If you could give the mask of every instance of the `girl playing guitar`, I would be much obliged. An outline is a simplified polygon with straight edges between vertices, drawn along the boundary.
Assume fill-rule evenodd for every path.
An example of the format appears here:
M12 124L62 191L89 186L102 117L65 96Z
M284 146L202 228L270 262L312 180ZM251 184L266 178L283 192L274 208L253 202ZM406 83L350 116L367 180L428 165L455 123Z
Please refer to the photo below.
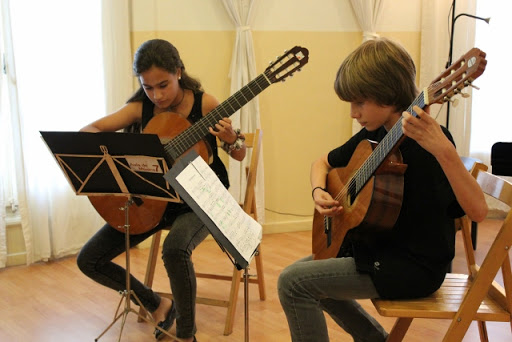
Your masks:
M170 43L164 40L156 39L144 42L138 49L134 58L133 69L141 86L119 110L82 128L86 132L114 132L136 124L146 132L158 134L161 129L178 131L197 121L218 106L219 102L211 95L203 91L200 82L188 75L177 49ZM206 227L192 210L185 203L170 203L163 206L165 211L159 223L147 231L140 234L130 235L130 246L134 246L164 227L171 227L162 248L162 257L170 280L174 301L161 297L132 276L131 280L131 288L162 329L169 330L177 318L176 336L184 341L196 341L195 310L196 282L191 256L193 249L206 238L209 233ZM125 250L124 233L117 230L107 223L84 245L77 259L79 268L89 277L103 285L118 291L125 290L125 269L110 261ZM230 118L224 118L208 129L210 133L206 136L207 146L202 140L199 149L210 147L209 153L213 159L211 166L225 186L229 186L226 169L217 154L216 137L224 142L227 150L232 158L239 161L243 159L246 153L242 135L233 129ZM156 328L155 337L159 339L166 335Z

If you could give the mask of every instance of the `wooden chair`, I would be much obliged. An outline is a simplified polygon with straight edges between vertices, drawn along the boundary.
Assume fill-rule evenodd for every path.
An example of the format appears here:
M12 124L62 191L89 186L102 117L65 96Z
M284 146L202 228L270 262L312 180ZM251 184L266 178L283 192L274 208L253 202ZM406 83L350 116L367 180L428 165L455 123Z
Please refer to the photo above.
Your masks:
M240 284L243 280L243 270L238 270L234 265L232 275L225 275L197 272L196 277L209 279L230 281L231 285L228 299L197 297L195 303L223 307L227 307L227 314L224 331L224 335L229 335L232 333ZM255 133L245 133L246 138L245 143L247 149L252 151L250 164L246 171L247 179L247 183L244 202L240 204L245 212L257 220L255 196L255 187L258 163L260 154L263 134L263 130L257 129ZM144 284L151 287L153 283L156 262L160 244L161 236L161 230L153 235L148 260ZM257 276L249 278L249 283L254 283L258 284L260 300L266 299L262 258L261 246L259 246L254 258L256 266L256 270ZM172 298L172 294L159 292L160 295Z
M414 318L444 319L452 321L443 339L446 342L462 341L472 321L477 321L481 341L488 341L485 321L508 322L512 326L511 320L512 308L512 277L509 250L512 245L512 209L506 217L481 266L476 264L471 240L470 227L470 221L466 216L459 221L462 226L462 233L468 268L468 274L457 274L449 273L440 289L429 297L410 300L383 300L379 299L371 300L381 316L398 317L388 337L387 342L402 341L411 323ZM512 183L506 181L485 171L485 164L476 164L472 172L484 192L506 204L512 207ZM501 267L503 278L504 288L493 280Z
M481 160L474 158L461 156L461 159L469 173L473 170L474 165L478 163L483 165L481 167L485 167L484 171L487 171L488 167L484 164L482 164ZM471 235L473 247L474 250L476 250L477 244L477 235L478 225L477 223L472 221L471 224ZM455 228L459 229L462 227L459 225Z

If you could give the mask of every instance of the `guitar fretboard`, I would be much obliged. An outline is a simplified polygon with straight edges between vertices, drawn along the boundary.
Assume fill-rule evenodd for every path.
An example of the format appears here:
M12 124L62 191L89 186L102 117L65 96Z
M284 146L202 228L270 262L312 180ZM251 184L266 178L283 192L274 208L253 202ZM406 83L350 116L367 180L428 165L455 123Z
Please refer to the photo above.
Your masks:
M173 160L175 160L202 139L209 133L209 127L214 127L214 125L224 117L229 117L265 89L272 83L267 76L266 72L261 74L223 102L213 110L198 121L192 126L187 129L165 144L164 149L166 153Z
M347 188L346 193L354 200L367 182L375 173L378 168L403 136L402 125L402 118L400 115L400 118L373 151L368 158L352 177L346 186ZM418 115L412 110L413 106L417 106L423 109L425 106L424 94L422 91L408 108L407 111L414 116Z

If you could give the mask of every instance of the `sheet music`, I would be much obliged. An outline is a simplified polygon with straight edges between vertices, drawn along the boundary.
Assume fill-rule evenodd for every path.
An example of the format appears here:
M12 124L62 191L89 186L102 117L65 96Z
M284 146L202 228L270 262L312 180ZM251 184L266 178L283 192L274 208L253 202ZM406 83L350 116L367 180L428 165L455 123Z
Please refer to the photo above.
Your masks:
M184 169L176 178L180 184L198 204L239 252L242 257L249 263L254 252L261 241L262 235L262 226L244 211L233 197L224 186L209 166L201 157L197 157L189 164Z

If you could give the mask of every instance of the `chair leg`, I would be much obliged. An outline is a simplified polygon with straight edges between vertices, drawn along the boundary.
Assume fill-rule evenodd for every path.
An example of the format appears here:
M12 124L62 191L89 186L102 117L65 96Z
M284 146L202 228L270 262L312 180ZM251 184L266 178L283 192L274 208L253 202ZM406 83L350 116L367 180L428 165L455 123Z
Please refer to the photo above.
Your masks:
M486 325L487 324L483 321L478 321L478 326L480 337L481 342L487 342L489 341L488 336Z
M398 342L402 341L404 337L412 322L413 318L398 318L395 322L395 323L386 341L387 342Z
M478 226L477 222L473 222L472 220L471 225L471 238L473 246L473 250L476 250L477 244L477 226Z
M147 286L151 288L153 282L156 264L160 241L162 232L159 231L153 235L151 244L150 251L148 258L144 283ZM145 311L142 307L138 310L140 315L144 315ZM138 322L142 322L142 319L139 315Z
M237 302L240 284L243 280L242 271L234 267L230 293L227 310L228 309L225 326L224 335L231 335L233 328ZM256 281L258 285L260 300L265 300L266 296L264 280L263 266L261 252L261 244L255 256L255 260L257 273L257 277ZM248 281L251 283L253 281Z
M255 256L256 267L257 273L257 279L259 291L260 299L262 301L266 299L266 295L264 277L263 267L263 263L261 251L261 245L260 245L257 252Z
M233 273L230 292L228 303L226 321L225 325L224 334L226 336L231 334L233 330L233 327L236 310L237 303L239 290L240 286L240 280L242 275L242 271L237 269L236 267L233 267Z
M233 273L231 279L231 285L229 297L226 305L221 305L227 307L227 313L224 332L226 336L231 334L233 330L234 321L240 285L243 280L242 274L242 270L239 270L235 267L233 267ZM152 287L161 237L161 230L153 235L149 254L144 283L147 287ZM254 258L255 259L257 274L257 278L249 281L251 283L257 283L258 285L260 300L265 300L266 298L263 267L263 262L261 252L261 244ZM197 273L196 276L217 279L230 280L228 276L212 276L208 274ZM197 303L215 305L219 304L211 304L213 300L202 301L199 297ZM145 314L143 309L141 307L139 311L141 315ZM138 321L141 322L142 320L139 316Z

